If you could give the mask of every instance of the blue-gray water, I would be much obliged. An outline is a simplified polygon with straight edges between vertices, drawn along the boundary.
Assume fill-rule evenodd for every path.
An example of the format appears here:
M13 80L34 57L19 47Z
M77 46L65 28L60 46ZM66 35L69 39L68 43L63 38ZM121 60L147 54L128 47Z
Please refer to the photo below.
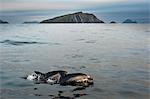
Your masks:
M10 24L6 25L0 25L0 91L1 99L50 99L54 97L51 95L57 96L59 90L64 92L62 95L66 97L73 97L73 94L77 94L81 93L86 94L79 98L84 99L149 99L149 53L148 38L150 30L148 30L148 24L82 24L19 24ZM76 87L55 85L39 84L35 84L31 82L20 78L31 73L36 70L43 72L48 72L54 70L65 70L71 73L76 72L81 72L86 73L90 75L94 78L94 86L89 87L84 90L72 92L71 91Z

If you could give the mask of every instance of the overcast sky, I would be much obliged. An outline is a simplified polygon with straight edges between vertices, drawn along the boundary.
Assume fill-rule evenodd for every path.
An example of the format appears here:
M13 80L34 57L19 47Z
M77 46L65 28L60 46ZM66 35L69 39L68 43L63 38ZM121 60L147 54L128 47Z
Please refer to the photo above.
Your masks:
M149 18L149 12L150 8L148 7L150 2L148 1L150 0L0 0L0 19L7 21L8 21L11 23L21 23L25 21L40 21L46 19L53 18L53 17L69 13L72 13L80 11L91 13L95 14L98 18L106 22L108 22L112 20L119 22L121 22L127 18L139 21L140 22L148 22Z

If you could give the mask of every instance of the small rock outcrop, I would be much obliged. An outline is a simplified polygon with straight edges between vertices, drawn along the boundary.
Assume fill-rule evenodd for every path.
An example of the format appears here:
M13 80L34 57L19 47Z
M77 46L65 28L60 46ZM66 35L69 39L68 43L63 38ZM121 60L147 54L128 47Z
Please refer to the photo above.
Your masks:
M0 24L9 24L7 23L9 22L5 21L0 20Z
M80 12L76 12L78 13L69 14L61 16L56 17L51 19L41 21L40 23L104 23L104 22L100 20L93 14L86 13Z
M123 23L137 23L137 22L130 19L126 19Z
M111 21L110 23L117 23L115 21Z

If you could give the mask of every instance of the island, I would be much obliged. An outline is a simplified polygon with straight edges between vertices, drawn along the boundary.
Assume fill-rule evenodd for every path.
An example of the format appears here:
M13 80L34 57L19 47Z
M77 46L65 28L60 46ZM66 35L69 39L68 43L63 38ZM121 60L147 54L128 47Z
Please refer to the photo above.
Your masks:
M122 23L138 23L135 21L130 20L132 19L127 19Z
M9 24L7 23L9 22L5 21L0 20L0 24Z
M41 21L40 23L105 23L101 20L99 20L94 14L79 12L75 12L77 13L62 15L63 16L54 17L54 18Z

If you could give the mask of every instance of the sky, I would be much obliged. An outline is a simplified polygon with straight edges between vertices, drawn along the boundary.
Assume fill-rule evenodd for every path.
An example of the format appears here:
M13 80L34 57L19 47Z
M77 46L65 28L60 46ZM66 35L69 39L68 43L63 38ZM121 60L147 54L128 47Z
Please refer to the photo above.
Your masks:
M148 22L150 21L150 17L149 12L150 14L150 9L149 4L150 6L150 1L148 0L0 0L0 19L4 20L5 21L9 21L9 23L21 23L25 21L41 21L47 19L53 18L53 17L62 15L66 14L71 13L82 11L83 12L92 13L96 15L99 19L104 21L107 22L113 21L120 22L124 21L126 19L130 19L135 20L138 22Z

